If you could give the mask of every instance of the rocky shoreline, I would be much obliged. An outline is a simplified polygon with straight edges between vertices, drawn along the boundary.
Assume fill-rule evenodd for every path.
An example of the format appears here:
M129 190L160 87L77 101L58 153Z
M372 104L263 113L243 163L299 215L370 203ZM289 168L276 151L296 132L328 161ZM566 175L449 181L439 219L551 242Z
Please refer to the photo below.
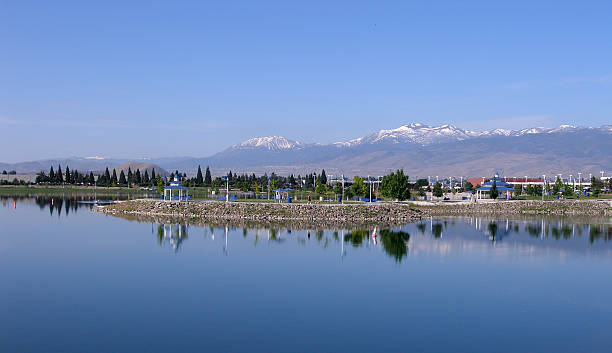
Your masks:
M167 202L155 200L134 200L121 202L111 205L98 207L96 211L107 214L132 219L152 221L156 219L170 221L188 220L192 223L212 222L227 222L263 225L280 224L300 224L305 227L357 227L371 225L391 227L420 220L427 217L444 216L476 216L480 215L497 216L523 215L596 216L612 216L612 206L608 200L603 202L578 200L554 201L529 201L466 203L443 203L432 205L416 205L405 203L350 204L341 205L258 203L236 202L229 203L219 202Z
M426 206L418 207L431 216L441 215L445 216L456 215L462 216L485 215L539 215L582 216L612 216L612 201L580 200L561 200L549 201L527 200L518 200L520 201L503 202L505 201L495 202L461 203Z
M167 219L181 219L193 221L199 221L222 222L235 221L263 224L293 223L308 226L315 226L327 225L331 227L340 227L373 225L386 226L390 227L420 220L427 215L420 209L410 205L385 203L375 204L357 204L337 205L258 203L234 202L229 203L217 202L169 202L149 200L133 200L96 208L98 212L119 216L138 216L142 219L148 217L163 217Z

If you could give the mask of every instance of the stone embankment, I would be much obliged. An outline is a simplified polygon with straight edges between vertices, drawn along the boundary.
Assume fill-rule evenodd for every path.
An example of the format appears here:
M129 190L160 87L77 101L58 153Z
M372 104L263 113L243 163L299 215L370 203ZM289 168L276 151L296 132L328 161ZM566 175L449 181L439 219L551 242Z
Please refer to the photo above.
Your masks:
M419 220L426 217L434 216L488 216L539 215L605 217L612 217L612 206L609 201L578 200L489 202L469 203L441 203L427 206L398 203L354 204L339 205L254 203L240 202L168 202L152 200L132 200L101 207L96 211L130 219L187 221L191 223L241 223L253 225L288 224L303 227L342 227L346 229L369 225L391 227Z
M392 226L415 221L427 216L423 211L410 205L390 204L381 203L377 204L326 205L310 204L284 204L233 202L229 203L219 202L170 202L147 200L133 200L100 207L96 210L103 213L120 216L158 217L173 218L179 218L192 221L234 221L268 223L278 223L295 222L307 224L324 224L338 226L349 225L353 226L371 224Z
M433 206L419 206L423 211L433 216L438 215L505 215L562 215L573 216L577 215L584 216L612 216L612 206L611 201L579 200L566 200L542 201L528 200L530 201L492 202L466 203L450 203Z

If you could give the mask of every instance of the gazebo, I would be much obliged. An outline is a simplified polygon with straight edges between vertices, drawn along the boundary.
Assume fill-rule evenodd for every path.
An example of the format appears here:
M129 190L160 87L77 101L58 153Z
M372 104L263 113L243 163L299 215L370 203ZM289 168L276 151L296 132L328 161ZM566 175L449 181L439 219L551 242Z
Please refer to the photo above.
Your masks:
M494 177L489 180L476 190L476 199L483 199L483 193L489 193L492 189L494 182L498 192L503 195L504 191L506 195L506 199L510 199L513 194L515 189L511 185L507 183L501 178L497 172Z
M179 201L188 199L188 188L183 185L181 180L179 180L178 176L174 176L174 179L171 181L169 186L164 187L164 200L171 200L178 199Z
M275 194L275 199L279 200L279 202L284 199L288 200L289 203L289 191L293 191L293 189L289 188L279 188L274 190L276 195Z

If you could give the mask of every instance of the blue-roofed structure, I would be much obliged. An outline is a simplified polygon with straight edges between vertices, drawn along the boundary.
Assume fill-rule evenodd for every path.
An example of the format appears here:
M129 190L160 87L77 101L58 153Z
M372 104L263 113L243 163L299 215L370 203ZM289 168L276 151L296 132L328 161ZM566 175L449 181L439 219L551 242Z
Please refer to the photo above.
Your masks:
M476 199L483 199L483 193L490 193L494 183L496 188L500 195L506 194L506 199L510 199L512 197L515 190L514 187L506 182L501 178L497 172L494 177L487 181L480 187L476 189Z
M188 192L188 188L184 186L178 176L175 176L173 180L171 181L169 186L164 187L164 195L163 193L164 200L187 200L189 197Z

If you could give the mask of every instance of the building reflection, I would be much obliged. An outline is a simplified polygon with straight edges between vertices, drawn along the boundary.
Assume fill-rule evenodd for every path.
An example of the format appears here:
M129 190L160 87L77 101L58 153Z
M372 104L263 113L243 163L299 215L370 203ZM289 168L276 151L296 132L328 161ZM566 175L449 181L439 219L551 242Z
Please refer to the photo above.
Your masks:
M157 237L158 243L161 247L165 244L169 244L172 249L177 253L188 236L188 225L168 224L157 224Z

